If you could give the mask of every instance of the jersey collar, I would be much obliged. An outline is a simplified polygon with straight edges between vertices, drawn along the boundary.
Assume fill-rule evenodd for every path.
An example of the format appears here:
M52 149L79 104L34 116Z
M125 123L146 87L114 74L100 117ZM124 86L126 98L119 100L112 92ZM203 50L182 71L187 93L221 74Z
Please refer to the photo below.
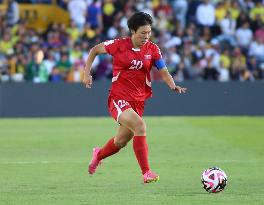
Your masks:
M144 48L142 47L146 46L144 45L140 48L134 48L133 45L131 37L129 37L128 40L129 43L128 44L129 46L127 47L133 51L138 52L142 51L140 50Z
M132 46L132 50L137 52L141 50L140 48L133 48Z

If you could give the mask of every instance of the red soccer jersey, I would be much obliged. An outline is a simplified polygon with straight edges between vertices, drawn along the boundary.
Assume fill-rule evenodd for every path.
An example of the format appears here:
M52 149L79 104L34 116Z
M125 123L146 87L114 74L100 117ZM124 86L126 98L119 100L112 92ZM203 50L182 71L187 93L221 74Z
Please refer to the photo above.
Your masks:
M143 45L139 50L134 48L130 37L127 38L111 40L104 42L105 48L108 53L113 56L113 75L112 84L110 92L110 95L114 97L128 101L143 101L148 98L152 96L151 81L150 76L150 72L155 61L162 58L160 51L157 45L149 41Z

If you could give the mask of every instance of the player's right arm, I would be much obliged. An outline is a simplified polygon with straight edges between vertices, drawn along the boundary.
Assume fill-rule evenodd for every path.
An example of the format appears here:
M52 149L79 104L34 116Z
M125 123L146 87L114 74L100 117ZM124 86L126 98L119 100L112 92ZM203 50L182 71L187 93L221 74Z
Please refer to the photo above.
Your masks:
M92 48L91 49L90 51L85 65L84 72L83 82L86 87L87 88L91 88L92 82L91 70L92 64L96 56L100 54L104 54L107 53L104 43L99 43L101 44L98 44Z

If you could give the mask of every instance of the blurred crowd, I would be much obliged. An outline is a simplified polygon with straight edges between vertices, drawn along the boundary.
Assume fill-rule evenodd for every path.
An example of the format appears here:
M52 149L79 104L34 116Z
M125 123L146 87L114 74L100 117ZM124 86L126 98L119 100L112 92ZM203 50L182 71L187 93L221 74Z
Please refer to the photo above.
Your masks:
M80 82L82 78L84 65L90 48L101 41L128 36L127 19L136 11L144 11L153 16L154 22L152 33L152 41L158 44L161 50L168 69L176 81L194 80L198 81L211 80L224 82L229 81L252 81L264 79L264 0L205 0L201 1L197 0L190 1L184 0L81 0L66 0L62 1L64 8L68 10L71 18L70 25L52 23L45 33L39 33L34 29L27 27L27 22L19 19L19 10L16 1L10 0L6 15L0 15L0 81L5 82L13 81L18 82L24 81L39 82ZM96 58L92 70L95 80L104 79L110 79L112 75L111 56L103 55ZM157 70L153 69L152 76L153 80L160 80Z

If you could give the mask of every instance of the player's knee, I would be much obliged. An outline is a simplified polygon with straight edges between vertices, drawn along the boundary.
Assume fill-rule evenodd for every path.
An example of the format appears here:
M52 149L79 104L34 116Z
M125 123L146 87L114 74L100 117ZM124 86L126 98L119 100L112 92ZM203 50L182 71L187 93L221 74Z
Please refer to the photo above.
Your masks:
M140 120L142 121L137 122L136 124L135 131L135 135L145 136L146 134L146 126L144 122L145 121Z
M127 141L125 140L117 139L117 141L116 139L114 143L115 145L116 146L119 148L122 148L126 146L127 145Z

